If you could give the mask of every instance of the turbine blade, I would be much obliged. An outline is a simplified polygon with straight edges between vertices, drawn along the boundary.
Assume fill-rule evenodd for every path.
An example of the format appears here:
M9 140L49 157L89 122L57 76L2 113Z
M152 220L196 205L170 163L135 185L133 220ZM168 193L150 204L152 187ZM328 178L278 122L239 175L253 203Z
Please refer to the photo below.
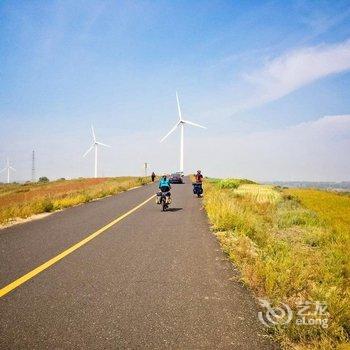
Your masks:
M179 123L180 122L176 123L174 127L159 141L162 142L173 132L174 132L179 124Z
M89 152L93 150L94 146L94 144L84 153L83 157L85 157Z
M205 129L207 129L207 127L200 125L196 123L190 122L192 121L183 120L184 123L187 124L198 127Z
M93 125L91 125L92 134L94 142L95 140L96 142L96 138Z
M106 147L112 148L110 147L112 146L99 142L96 141L96 144Z
M177 91L176 92L176 96L177 102L178 112L180 121L182 121L182 117L181 110L180 106L179 99Z

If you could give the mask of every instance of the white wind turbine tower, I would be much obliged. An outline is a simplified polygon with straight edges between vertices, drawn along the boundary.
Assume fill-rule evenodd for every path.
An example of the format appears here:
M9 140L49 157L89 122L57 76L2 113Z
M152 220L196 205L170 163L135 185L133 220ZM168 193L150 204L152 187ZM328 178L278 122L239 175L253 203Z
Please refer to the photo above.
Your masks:
M170 131L162 138L160 142L162 142L172 133L178 128L176 127L180 127L181 138L180 149L180 172L182 172L183 174L184 168L184 125L187 125L186 124L205 129L207 128L203 126L184 119L182 117L180 105L179 100L178 93L176 92L177 105L178 109L179 119L178 121Z
M10 183L10 171L13 170L11 171L16 171L11 165L10 167L10 163L9 158L7 158L6 167L1 170L0 169L0 173L6 171L7 169L7 183Z
M95 156L94 173L94 177L97 178L98 159L98 146L111 147L111 146L105 144L97 141L96 138L93 125L91 125L92 134L93 140L93 142L90 148L84 153L83 157L84 157L90 152L93 150L94 150Z

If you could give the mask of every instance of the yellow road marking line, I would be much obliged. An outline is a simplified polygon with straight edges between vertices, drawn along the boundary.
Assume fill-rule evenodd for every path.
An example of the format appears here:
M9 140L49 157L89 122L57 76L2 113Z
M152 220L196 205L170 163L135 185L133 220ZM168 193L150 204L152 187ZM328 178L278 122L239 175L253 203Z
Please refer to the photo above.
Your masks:
M122 220L140 208L156 196L152 194L152 196L129 211L125 213L108 224L98 230L79 242L67 249L51 259L14 281L1 289L0 290L0 298L4 296L27 281L31 279L40 273L56 263L65 257L89 242L90 241Z

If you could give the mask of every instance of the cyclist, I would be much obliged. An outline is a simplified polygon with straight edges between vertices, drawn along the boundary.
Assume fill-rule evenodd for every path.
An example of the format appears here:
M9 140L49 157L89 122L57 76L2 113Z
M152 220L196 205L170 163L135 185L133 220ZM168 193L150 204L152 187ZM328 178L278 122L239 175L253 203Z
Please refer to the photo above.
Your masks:
M170 180L168 179L166 174L164 174L161 178L159 182L159 188L161 192L161 193L158 194L157 199L157 203L159 204L160 202L161 194L162 193L166 193L167 198L167 202L170 203L171 199L171 195L170 191L171 187Z
M196 183L201 184L203 181L203 175L201 174L201 170L198 170L196 174L195 173L195 177Z

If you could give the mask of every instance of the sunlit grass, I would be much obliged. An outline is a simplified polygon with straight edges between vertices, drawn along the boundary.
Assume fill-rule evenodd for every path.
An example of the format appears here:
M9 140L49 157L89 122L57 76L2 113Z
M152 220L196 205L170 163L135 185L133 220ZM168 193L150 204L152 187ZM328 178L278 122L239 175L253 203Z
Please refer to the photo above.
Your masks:
M273 332L282 343L292 347L316 349L334 349L340 344L349 342L350 326L349 258L350 240L348 235L350 202L348 197L320 191L293 192L294 190L284 193L270 186L250 185L242 185L235 188L223 188L217 183L205 182L205 207L214 229L225 251L241 270L242 280L254 290L257 296L266 298L277 304L282 301L288 303L296 312L298 300L326 301L330 315L328 328L295 325L291 323L286 327L276 327Z
M285 189L284 193L294 196L305 206L316 212L318 216L324 220L334 228L348 235L350 234L350 194L340 194L333 192L324 191L312 189Z
M235 188L235 193L241 195L245 196L249 196L252 199L260 203L277 203L281 198L281 194L274 189L273 186L253 184L246 184L244 185L240 185L236 190Z
M101 198L121 192L136 186L142 185L149 182L148 178L123 177L117 178L82 179L72 180L61 180L42 184L40 183L17 184L3 185L0 186L0 224L5 224L17 218L26 218L32 215L61 209L88 202L94 199Z

